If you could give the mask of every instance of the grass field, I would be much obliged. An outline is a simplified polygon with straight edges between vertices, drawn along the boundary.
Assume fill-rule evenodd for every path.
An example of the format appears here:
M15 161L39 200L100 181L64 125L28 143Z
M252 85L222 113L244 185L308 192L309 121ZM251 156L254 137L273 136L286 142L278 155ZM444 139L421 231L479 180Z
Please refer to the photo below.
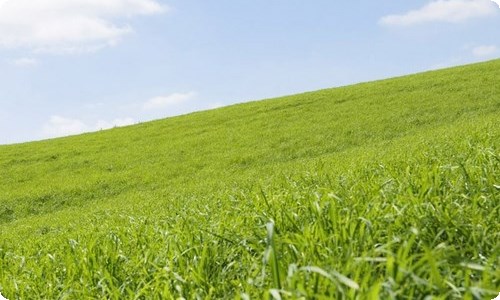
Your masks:
M500 290L500 59L490 62L244 104L95 133L38 142L0 146L0 292L9 299L385 299L493 299Z

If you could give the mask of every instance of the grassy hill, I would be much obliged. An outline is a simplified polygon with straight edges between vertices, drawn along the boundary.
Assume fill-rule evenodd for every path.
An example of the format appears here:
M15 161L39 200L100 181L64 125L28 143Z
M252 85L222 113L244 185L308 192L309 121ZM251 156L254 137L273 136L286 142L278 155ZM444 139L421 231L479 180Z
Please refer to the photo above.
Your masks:
M491 299L500 292L500 59L489 62L238 105L100 132L39 142L0 146L0 292L10 299L200 299L223 298L250 299L388 299L421 299L433 295L438 299Z

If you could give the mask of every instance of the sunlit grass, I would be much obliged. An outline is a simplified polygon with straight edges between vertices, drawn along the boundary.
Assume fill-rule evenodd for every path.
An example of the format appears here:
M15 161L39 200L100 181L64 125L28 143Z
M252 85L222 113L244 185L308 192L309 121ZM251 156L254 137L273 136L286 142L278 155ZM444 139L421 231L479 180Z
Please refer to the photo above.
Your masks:
M236 106L65 139L0 147L0 292L10 299L220 299L389 299L485 299L494 298L500 290L500 214L500 60L492 62Z

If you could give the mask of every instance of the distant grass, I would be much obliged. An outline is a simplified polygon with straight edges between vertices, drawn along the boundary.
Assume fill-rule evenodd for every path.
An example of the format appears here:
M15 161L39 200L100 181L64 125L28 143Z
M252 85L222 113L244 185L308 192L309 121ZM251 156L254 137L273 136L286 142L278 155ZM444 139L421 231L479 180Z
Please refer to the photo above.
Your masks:
M500 292L500 224L498 220L500 205L500 60L491 62L235 106L96 133L54 140L0 147L0 292L10 299L166 299L175 298L306 299L422 299L430 295L436 299L490 299Z

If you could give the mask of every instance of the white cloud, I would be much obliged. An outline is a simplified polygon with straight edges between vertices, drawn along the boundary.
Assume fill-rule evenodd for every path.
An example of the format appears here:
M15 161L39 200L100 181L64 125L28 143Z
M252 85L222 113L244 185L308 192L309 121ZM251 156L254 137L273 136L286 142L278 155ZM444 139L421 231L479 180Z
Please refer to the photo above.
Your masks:
M215 102L213 103L212 103L208 105L208 109L215 109L220 108L226 105L222 102Z
M59 116L52 116L49 121L49 122L44 125L42 131L44 137L54 137L71 135L78 134L82 133L89 130L88 126L80 120L76 119L72 119L66 118Z
M380 19L379 23L384 25L403 26L408 26L425 23L434 22L440 22L457 23L465 21L469 19L495 15L497 13L497 9L491 0L437 0L429 3L419 9L410 11L404 14L396 15L389 15Z
M177 105L188 101L196 96L196 92L189 92L187 93L176 93L166 96L160 96L152 98L143 104L143 110L152 110L157 109L164 108Z
M160 109L170 107L172 115L176 115L186 110L190 111L194 111L195 107L186 104L198 94L194 92L188 92L186 93L175 93L165 96L154 97L143 103L137 103L127 108L128 114L134 117L118 118L112 120L100 119L96 121L83 120L78 118L70 118L57 115L53 115L42 127L40 134L41 138L52 138L73 135L119 127L137 124L139 120L145 121L153 119L156 117L167 117ZM85 105L84 108L92 110L98 110L104 112L106 111L101 108L106 104L102 103L91 104Z
M79 119L74 119L58 116L52 116L46 124L42 128L42 137L47 138L59 137L80 134L85 132L89 132L118 127L130 125L137 123L133 118L129 118L117 119L110 121L99 120L93 125L89 125Z
M114 120L110 122L102 120L98 121L96 124L95 129L98 130L109 129L115 127L119 127L131 125L137 123L133 118L124 118L122 119L114 119Z
M10 61L13 65L21 67L32 67L38 65L38 60L33 58L27 57L22 57L24 58L20 58L14 59Z
M49 138L73 135L119 127L137 124L139 119L148 120L152 118L151 111L157 110L168 107L173 108L174 114L179 114L179 105L184 104L197 95L195 92L188 92L186 93L176 93L165 96L154 97L143 103L134 105L132 115L138 118L127 117L125 118L118 118L110 121L108 120L86 121L76 118L69 118L57 115L51 116L49 120L42 126L41 135L42 138ZM100 109L105 103L90 104L84 107L88 109ZM180 107L181 111L187 107ZM161 115L161 111L158 111Z
M492 2L496 3L499 7L500 9L500 0L492 0Z
M475 57L488 57L493 56L499 52L499 48L497 46L491 45L484 45L482 46L478 46L472 49L472 52Z
M95 51L107 46L112 46L121 40L124 36L134 30L122 20L138 15L148 15L161 13L167 10L167 7L160 4L155 0L36 0L0 0L0 47L7 48L27 48L38 51L61 53L70 53Z
M0 294L0 300L7 300L7 299L3 297L1 293ZM0 4L1 4L1 3L0 2Z

